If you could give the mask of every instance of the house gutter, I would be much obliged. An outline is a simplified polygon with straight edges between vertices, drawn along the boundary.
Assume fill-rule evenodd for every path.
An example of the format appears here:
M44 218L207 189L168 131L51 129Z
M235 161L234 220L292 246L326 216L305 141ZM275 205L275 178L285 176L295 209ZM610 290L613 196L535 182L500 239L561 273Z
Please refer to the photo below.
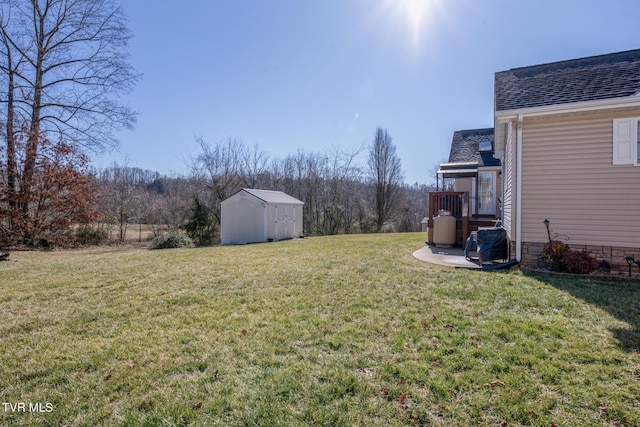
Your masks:
M524 115L521 112L517 117L516 144L516 228L515 232L516 236L516 258L519 263L522 257L522 239L521 235L522 231L522 158L522 127Z
M527 117L540 117L561 114L572 114L607 110L637 108L640 106L640 93L632 96L628 97L591 101L587 101L563 104L506 110L502 110L495 113L497 121L504 122L518 118L521 114Z

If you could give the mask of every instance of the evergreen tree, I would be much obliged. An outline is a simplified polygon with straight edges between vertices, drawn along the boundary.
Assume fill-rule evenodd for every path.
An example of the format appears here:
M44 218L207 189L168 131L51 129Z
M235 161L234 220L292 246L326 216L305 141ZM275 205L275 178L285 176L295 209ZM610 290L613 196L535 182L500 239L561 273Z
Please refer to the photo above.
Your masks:
M181 227L197 246L208 246L213 243L214 229L214 222L206 206L196 197L192 208L192 212L188 222Z

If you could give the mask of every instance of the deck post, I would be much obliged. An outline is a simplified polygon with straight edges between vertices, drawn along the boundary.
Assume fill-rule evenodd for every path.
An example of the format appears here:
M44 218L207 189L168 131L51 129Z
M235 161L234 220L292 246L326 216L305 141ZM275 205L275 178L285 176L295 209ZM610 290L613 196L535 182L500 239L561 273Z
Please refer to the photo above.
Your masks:
M464 247L465 241L469 234L469 219L470 215L469 202L469 193L465 191L462 195L462 228L461 243Z
M439 205L437 197L438 193L429 193L428 221L427 225L428 235L428 243L433 245L433 222L434 214L436 209Z

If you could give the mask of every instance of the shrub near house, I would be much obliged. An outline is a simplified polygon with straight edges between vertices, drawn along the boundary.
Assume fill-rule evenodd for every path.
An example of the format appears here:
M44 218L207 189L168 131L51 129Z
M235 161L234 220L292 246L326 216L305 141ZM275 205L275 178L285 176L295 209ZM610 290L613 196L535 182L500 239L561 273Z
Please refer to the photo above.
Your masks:
M578 274L590 274L596 269L597 263L596 259L586 251L582 250L578 251L571 249L569 245L559 241L553 241L551 253L549 244L546 244L541 255L543 262L551 269L560 272Z

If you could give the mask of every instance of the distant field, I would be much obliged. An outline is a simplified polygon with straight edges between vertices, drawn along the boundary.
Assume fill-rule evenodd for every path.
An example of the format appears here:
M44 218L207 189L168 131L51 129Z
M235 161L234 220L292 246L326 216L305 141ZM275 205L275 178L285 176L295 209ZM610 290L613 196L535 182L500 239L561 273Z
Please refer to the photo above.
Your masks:
M488 273L433 266L414 259L410 254L424 243L424 233L320 237L258 245L158 251L113 247L53 252L14 252L10 262L0 262L0 425L23 426L316 426L461 426L468 425L491 426L640 426L640 284L561 276L527 276L520 272Z
M125 231L124 239L124 243L134 244L143 243L148 243L154 238L156 234L161 234L168 231L167 227L163 225L137 224L128 224ZM119 241L120 235L120 229L118 225L102 223L92 225L97 229L104 231L106 237L109 242L115 242Z

